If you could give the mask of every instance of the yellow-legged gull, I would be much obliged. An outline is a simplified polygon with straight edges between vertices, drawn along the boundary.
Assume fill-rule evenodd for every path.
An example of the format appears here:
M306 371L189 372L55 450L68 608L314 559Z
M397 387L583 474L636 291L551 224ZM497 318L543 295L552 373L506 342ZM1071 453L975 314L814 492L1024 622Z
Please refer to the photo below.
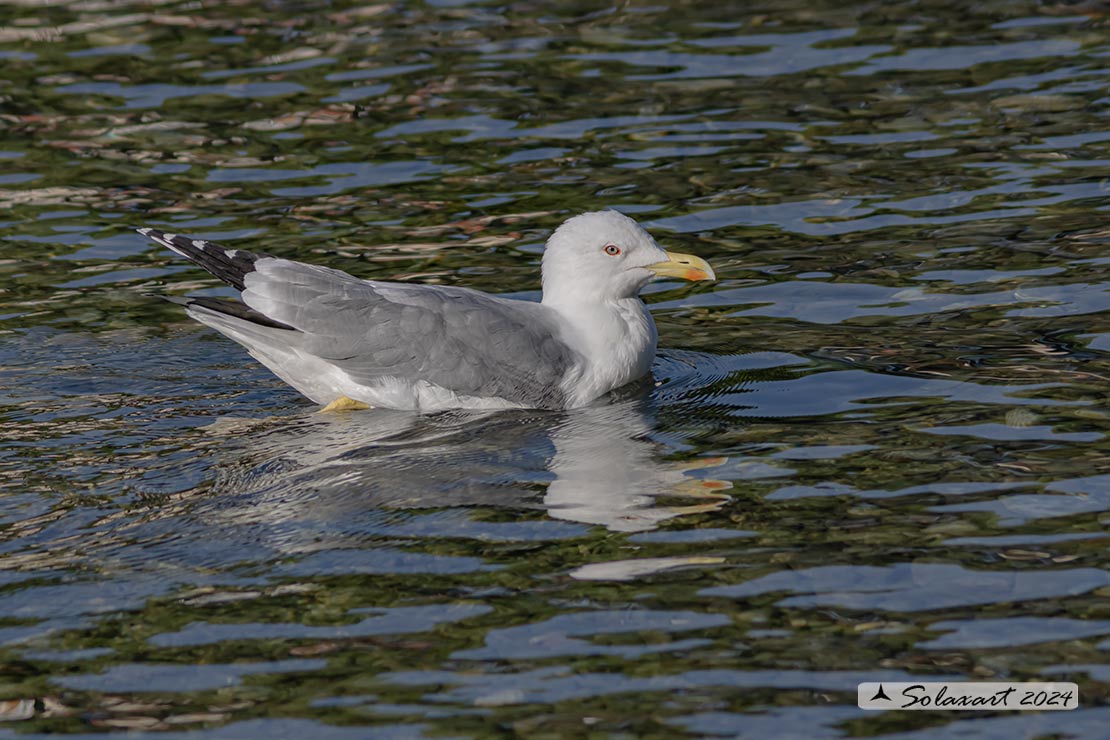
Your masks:
M538 303L495 296L467 288L362 280L335 269L225 247L216 243L145 228L138 231L179 254L241 291L242 302L208 297L177 298L189 315L243 345L256 359L309 399L332 408L371 406L428 411L456 408L578 408L649 372L658 339L654 321L637 293L656 276L708 281L716 278L709 264L696 256L665 252L633 219L611 210L580 214L565 221L548 239L542 261L543 300Z

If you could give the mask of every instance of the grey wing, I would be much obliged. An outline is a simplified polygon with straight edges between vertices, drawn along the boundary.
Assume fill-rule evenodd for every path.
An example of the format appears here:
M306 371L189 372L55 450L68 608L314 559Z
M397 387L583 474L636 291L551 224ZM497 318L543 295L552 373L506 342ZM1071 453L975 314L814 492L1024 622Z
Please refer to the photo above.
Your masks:
M498 398L536 408L559 408L565 403L561 382L576 360L576 353L558 338L556 325L547 308L532 303L502 299L475 291L458 288L363 281L336 270L271 257L257 261L255 270L246 277L243 298L247 305L271 319L296 328L304 334L299 349L333 363L360 384L371 385L386 377L426 381L462 395Z

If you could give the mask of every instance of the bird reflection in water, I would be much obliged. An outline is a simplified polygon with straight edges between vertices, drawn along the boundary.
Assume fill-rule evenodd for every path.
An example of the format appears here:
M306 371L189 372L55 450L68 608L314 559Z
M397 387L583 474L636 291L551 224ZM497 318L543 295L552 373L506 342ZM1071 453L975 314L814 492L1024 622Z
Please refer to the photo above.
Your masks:
M662 459L670 449L651 438L653 413L650 401L642 396L602 405L559 412L509 411L481 412L458 411L428 417L382 409L298 417L279 426L264 421L263 428L239 428L236 422L221 422L209 431L211 441L236 460L220 467L216 492L240 498L235 506L218 505L218 517L252 525L297 522L314 531L315 548L322 544L317 537L359 537L358 522L379 521L382 510L470 507L528 510L542 506L553 519L603 526L621 532L645 531L677 516L716 510L728 500L728 482L693 477L694 470L723 464L724 457L680 463Z
M715 467L725 462L725 458L706 458L683 463L660 461L661 446L651 440L646 404L626 401L609 405L579 409L566 413L561 422L549 432L554 451L547 466L553 477L547 487L543 503L552 518L605 526L614 531L632 532L653 529L658 523L678 516L716 510L730 497L722 492L732 486L729 482L691 477L687 473L696 469ZM686 499L688 503L667 505L660 502L674 498Z

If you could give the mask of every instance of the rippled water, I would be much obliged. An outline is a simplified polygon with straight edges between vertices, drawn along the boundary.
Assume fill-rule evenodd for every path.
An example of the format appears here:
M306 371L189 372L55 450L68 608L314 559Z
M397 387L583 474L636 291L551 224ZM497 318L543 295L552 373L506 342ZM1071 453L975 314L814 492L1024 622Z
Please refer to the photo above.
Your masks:
M0 7L0 694L0 738L131 730L193 738L495 736L1100 737L1110 721L1109 441L1110 46L1102 4L1009 2L955 3L571 3L126 3L18 1ZM345 269L363 277L461 285L536 297L542 240L568 214L605 205L636 215L668 246L709 258L721 279L710 287L657 283L649 292L664 348L648 381L597 407L563 413L411 414L377 411L324 416L227 341L148 294L231 293L131 231L144 224ZM1067 714L867 713L855 708L856 682L937 678L1078 681L1083 707Z

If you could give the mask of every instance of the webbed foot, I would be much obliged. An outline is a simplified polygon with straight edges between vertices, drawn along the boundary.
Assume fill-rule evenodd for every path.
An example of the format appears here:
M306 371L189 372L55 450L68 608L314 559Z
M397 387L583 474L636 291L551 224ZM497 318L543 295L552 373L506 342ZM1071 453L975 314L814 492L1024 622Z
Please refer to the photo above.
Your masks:
M341 396L322 408L318 413L341 411L363 410L371 408L368 404L350 398L345 396Z

